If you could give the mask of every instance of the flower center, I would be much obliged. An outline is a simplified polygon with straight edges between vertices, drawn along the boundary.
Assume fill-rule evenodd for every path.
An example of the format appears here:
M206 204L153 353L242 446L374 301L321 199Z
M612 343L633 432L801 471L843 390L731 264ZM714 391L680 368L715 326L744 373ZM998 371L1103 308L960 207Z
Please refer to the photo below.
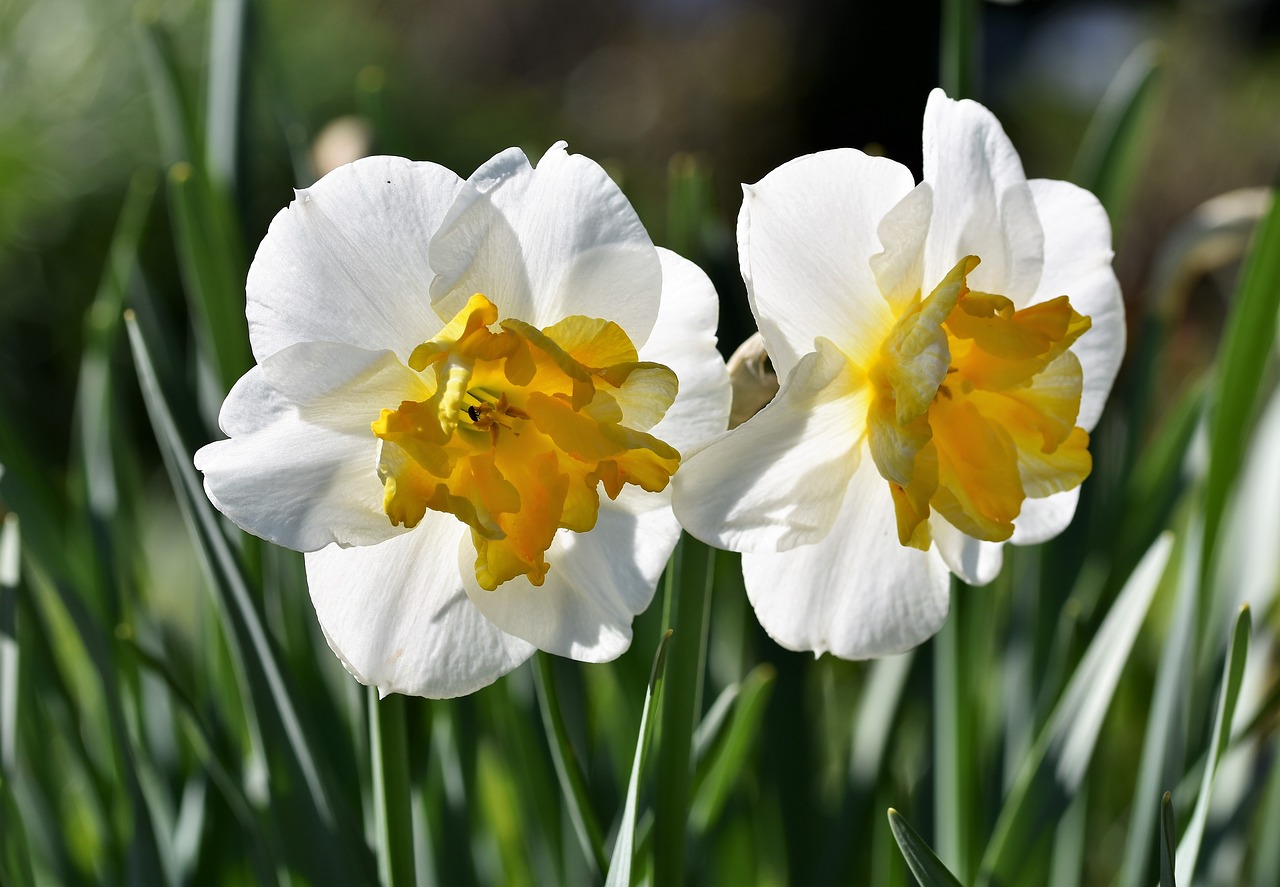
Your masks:
M967 535L990 542L1010 538L1024 499L1047 496L1079 485L1091 470L1087 433L1075 425L1081 399L1082 369L1069 346L1092 325L1089 317L1074 312L1066 295L1019 310L1005 296L969 291L965 281L980 260L970 255L956 265L926 299L918 300L896 320L868 373L873 392L867 416L870 451L880 473L891 485L900 543L927 551L932 541L928 520L932 508Z
M678 451L645 431L660 420L676 396L677 378L665 365L639 361L636 349L624 331L613 322L573 315L542 331L514 318L498 322L497 307L477 293L438 335L415 348L408 361L433 393L424 401L405 401L396 409L384 409L371 428L380 442L378 470L384 485L384 509L393 524L415 527L428 509L451 513L469 526L476 553L475 571L479 584L488 591L521 574L541 586L549 568L544 556L559 528L583 532L595 527L599 509L598 483L614 499L628 482L652 492L663 490L680 462Z

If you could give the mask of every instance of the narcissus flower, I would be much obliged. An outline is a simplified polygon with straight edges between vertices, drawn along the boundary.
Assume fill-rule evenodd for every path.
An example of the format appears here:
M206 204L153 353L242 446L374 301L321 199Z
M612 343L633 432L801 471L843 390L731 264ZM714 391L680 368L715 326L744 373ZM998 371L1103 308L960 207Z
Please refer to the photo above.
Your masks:
M951 101L938 89L929 98L924 121L924 181L918 185L902 165L850 149L799 157L746 189L738 227L740 259L753 311L782 384L776 399L750 421L687 456L674 487L676 512L691 533L711 543L742 552L747 591L764 628L785 647L859 659L902 651L934 634L947 616L950 572L975 585L989 582L1000 570L1003 542L1036 543L1056 535L1072 520L1080 484L1092 468L1087 443L1121 361L1125 336L1122 300L1113 270L1109 223L1096 197L1066 182L1026 179L1018 156L993 115L974 101Z
M684 449L726 427L729 393L727 373L714 345L718 301L706 276L684 259L654 247L627 200L598 165L556 144L535 168L514 148L493 158L465 181L441 166L389 157L364 159L326 175L276 217L248 272L248 320L256 365L232 388L219 420L229 439L208 445L195 454L210 500L240 527L278 544L305 552L309 592L331 648L358 679L386 691L442 697L472 692L518 665L537 648L586 661L609 660L628 648L633 616L646 606L680 531L669 505L669 482Z

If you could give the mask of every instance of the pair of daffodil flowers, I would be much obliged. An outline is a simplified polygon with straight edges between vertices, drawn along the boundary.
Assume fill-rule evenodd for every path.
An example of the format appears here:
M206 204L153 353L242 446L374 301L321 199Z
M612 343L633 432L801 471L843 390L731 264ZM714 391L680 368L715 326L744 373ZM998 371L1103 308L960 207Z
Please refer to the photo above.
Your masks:
M630 646L632 618L646 607L682 528L710 544L740 552L748 595L766 631L785 647L858 659L904 651L934 634L947 616L951 574L981 585L999 572L1003 542L1043 542L1067 526L1091 463L1087 445L1124 352L1124 318L1105 212L1092 194L1062 181L1027 180L1015 150L989 110L933 92L924 115L924 181L895 162L846 148L797 158L745 189L738 225L739 258L753 313L782 385L775 399L751 420L726 433L731 385L716 346L717 293L693 263L654 245L626 198L597 164L556 144L534 167L518 149L500 153L465 180L436 164L373 156L329 173L276 216L249 270L247 316L256 365L229 392L219 419L227 438L195 454L210 500L244 530L305 553L309 590L325 637L353 676L384 691L439 697L464 695L490 683L540 649L585 661L610 661Z

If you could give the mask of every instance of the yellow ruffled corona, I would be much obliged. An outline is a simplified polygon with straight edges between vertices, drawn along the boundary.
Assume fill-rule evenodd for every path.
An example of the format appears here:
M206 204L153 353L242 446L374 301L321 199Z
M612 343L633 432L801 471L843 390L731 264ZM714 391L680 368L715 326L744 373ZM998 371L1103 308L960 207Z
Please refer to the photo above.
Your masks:
M677 376L664 365L640 361L633 343L617 323L574 315L541 330L515 319L498 320L498 310L483 294L476 294L440 333L412 351L409 367L422 375L431 396L384 410L371 428L381 443L377 467L384 486L384 508L393 524L415 527L428 509L450 513L469 526L476 553L475 571L480 587L490 590L522 574L535 586L541 585L549 568L544 556L559 528L585 533L596 525L600 486L614 499L628 483L654 493L665 488L680 462L679 451L646 432L661 419L677 394Z
M867 373L873 392L868 413L868 443L878 471L890 483L900 543L926 551L932 542L928 518L932 508L968 536L995 543L1009 539L1026 497L1042 498L1078 486L1091 471L1087 432L1075 425L1081 399L1082 369L1070 347L1091 325L1090 318L1074 312L1066 295L1019 310L1005 296L971 291L965 282L980 260L971 255L960 261L926 299L918 299L898 318Z

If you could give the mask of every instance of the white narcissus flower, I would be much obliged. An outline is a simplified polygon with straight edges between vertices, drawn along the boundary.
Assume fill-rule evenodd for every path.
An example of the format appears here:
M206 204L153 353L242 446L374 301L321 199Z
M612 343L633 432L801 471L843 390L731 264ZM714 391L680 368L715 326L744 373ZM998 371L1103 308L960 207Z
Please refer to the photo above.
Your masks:
M465 181L441 166L391 157L367 158L329 173L276 216L252 263L247 284L250 337L257 364L232 388L219 418L228 439L207 445L194 457L212 502L244 530L305 553L308 584L321 627L335 652L357 679L386 691L446 698L474 691L520 664L537 648L586 661L612 660L630 645L632 617L646 607L679 534L666 485L685 448L724 429L730 404L727 374L715 346L718 300L706 276L691 263L654 245L624 195L595 162L566 152L561 142L535 167L515 148L492 158Z
M741 264L755 318L782 383L774 401L744 425L687 455L673 488L676 514L691 533L712 544L741 551L747 590L760 622L785 647L863 659L909 649L938 631L949 609L949 572L975 585L989 582L1000 570L1003 542L1036 543L1058 534L1073 518L1080 483L1092 468L1087 445L1124 353L1124 309L1114 273L1108 218L1094 195L1062 181L1027 180L1017 154L994 116L975 101L952 101L937 89L929 97L924 120L924 181L917 185L905 166L853 150L831 150L788 162L745 191L737 232Z

